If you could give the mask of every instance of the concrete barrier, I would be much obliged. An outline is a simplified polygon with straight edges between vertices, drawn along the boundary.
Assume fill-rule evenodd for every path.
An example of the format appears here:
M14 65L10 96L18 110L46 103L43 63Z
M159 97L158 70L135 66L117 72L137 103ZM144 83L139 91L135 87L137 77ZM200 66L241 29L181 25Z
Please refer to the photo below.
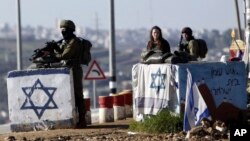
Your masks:
M115 121L119 120L126 119L125 105L124 100L124 95L122 94L118 94L111 96L113 97L113 101L114 115L114 119Z
M125 109L126 117L133 117L133 97L132 99L133 95L132 90L126 90L122 91L121 93L118 93L124 95L124 99Z
M21 131L44 130L60 128L70 128L74 127L76 122L76 117L75 102L73 91L73 86L71 82L72 78L72 73L70 69L66 68L59 68L55 69L44 69L32 70L12 71L8 73L7 83L8 95L8 101L10 124L11 131L17 132Z
M112 98L111 96L99 96L99 100L98 98L99 104L99 123L112 122L114 122L114 112Z
M91 105L90 98L84 98L85 106L85 107L86 112L85 117L86 122L89 126L92 122L91 118L91 114L90 105Z

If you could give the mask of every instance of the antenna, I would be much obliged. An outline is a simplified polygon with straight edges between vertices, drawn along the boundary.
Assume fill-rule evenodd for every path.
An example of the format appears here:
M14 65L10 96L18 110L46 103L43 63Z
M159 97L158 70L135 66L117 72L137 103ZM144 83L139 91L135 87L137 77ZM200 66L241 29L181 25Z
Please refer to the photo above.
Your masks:
M238 2L238 0L235 0L235 4L237 19L238 26L239 36L240 40L242 40L241 26L239 13Z

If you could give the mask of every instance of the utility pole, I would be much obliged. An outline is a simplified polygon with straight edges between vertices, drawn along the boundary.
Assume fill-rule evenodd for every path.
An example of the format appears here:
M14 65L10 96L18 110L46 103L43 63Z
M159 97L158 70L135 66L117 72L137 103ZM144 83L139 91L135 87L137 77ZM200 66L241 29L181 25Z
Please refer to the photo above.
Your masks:
M239 13L238 0L235 0L235 4L237 19L238 27L238 31L239 35L238 33L240 40L244 39L242 38L241 25Z
M110 95L112 95L116 93L116 86L117 88L116 81L116 64L115 47L115 25L114 8L114 0L110 0L110 42L111 42L109 50L109 63L110 79L109 85L110 89Z
M20 10L21 12L20 7L20 1L22 0L17 0L17 25L16 38L17 54L17 70L21 70L22 68L22 45L21 30L21 17Z

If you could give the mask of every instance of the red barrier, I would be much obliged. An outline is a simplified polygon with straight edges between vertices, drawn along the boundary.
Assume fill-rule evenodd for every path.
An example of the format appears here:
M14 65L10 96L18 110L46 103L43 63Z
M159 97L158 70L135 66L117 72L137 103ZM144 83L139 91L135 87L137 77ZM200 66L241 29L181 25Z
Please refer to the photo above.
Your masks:
M99 96L99 107L102 108L113 108L113 106L112 97L110 96Z
M86 111L90 111L90 104L91 106L90 98L86 98L84 99L85 105L85 107Z
M132 117L133 115L132 104L133 106L133 95L132 90L125 90L119 93L119 94L124 96L125 110L126 117Z
M114 121L114 113L113 104L113 100L111 96L99 96L99 123L112 122Z
M125 104L128 105L132 105L133 101L132 103L132 93L126 93L125 95L124 93L125 100Z
M125 105L132 105L133 103L133 99L132 90L125 90L121 92L118 94L124 95L124 99Z
M124 95L120 94L117 94L112 96L113 98L113 106L124 106L125 102L124 104Z

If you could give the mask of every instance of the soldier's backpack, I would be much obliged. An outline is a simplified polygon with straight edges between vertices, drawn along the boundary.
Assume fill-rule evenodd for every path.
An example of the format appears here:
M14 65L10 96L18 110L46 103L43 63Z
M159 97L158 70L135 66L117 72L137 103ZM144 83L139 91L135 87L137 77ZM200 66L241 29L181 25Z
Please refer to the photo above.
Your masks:
M89 61L90 63L92 57L91 56L91 52L90 52L92 45L90 41L80 37L79 38L81 42L81 50L80 63L84 65L87 65L88 67Z
M203 39L195 39L198 43L199 48L198 53L199 51L199 57L201 58L205 58L208 51L207 45L205 40Z

